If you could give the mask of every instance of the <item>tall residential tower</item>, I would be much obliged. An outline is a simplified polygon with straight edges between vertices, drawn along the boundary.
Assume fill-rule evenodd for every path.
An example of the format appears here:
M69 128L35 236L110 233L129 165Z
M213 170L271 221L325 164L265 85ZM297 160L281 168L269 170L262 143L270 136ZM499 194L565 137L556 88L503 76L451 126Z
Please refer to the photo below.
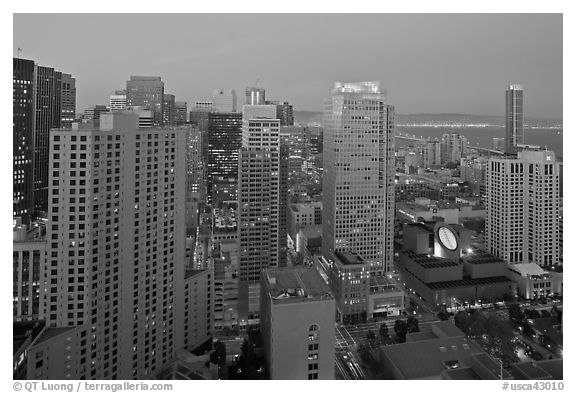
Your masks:
M524 144L523 117L523 85L514 84L509 86L509 87L505 94L505 153L515 153L515 147L519 144Z

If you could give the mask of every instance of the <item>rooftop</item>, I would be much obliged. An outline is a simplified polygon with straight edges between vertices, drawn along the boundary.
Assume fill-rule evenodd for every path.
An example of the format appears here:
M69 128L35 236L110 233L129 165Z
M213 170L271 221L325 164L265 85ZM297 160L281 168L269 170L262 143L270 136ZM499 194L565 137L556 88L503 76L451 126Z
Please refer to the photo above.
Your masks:
M363 259L358 255L354 253L346 251L337 251L336 250L335 255L339 261L340 260L344 265L358 265L363 264L365 263Z
M467 287L484 286L502 283L508 283L512 285L513 281L503 276L498 276L494 277L489 277L473 279L467 279L450 281L429 283L424 284L433 290L451 289L458 288Z
M289 267L284 268L271 268L262 271L269 294L274 303L284 303L313 301L333 299L330 289L316 269Z
M434 269L441 268L454 267L459 266L459 262L453 260L437 257L427 254L418 254L411 250L406 250L401 252L406 255L412 259L416 263L425 269Z
M545 275L549 274L538 265L534 263L515 263L507 265L509 268L516 271L525 277L534 276L539 276Z
M467 263L472 264L484 264L503 263L507 263L500 258L479 249L474 249L472 253L462 256L462 260Z
M185 273L185 277L184 275L185 280L198 275L205 272L207 270L201 269L197 269L199 270L194 269L196 270L186 270Z

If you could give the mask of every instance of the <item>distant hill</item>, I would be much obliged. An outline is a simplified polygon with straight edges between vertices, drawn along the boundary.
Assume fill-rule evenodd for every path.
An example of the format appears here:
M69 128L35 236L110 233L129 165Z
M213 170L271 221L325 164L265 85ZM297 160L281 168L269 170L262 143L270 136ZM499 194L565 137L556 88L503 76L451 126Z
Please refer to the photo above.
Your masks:
M430 114L423 113L419 114L396 114L395 121L397 125L423 125L446 124L481 124L489 126L504 126L504 116L479 115L446 113L444 114ZM304 125L312 123L317 123L322 124L323 120L322 112L312 111L294 111L294 116L295 122ZM562 126L562 119L548 119L527 117L523 120L526 126L537 127L549 127Z

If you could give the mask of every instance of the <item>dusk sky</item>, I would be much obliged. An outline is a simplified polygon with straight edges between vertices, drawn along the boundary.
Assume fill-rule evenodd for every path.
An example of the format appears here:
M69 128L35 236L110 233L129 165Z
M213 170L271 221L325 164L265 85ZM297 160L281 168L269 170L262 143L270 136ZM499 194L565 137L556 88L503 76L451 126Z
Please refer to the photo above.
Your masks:
M244 89L259 79L258 86L265 88L267 99L290 101L296 110L322 110L322 100L328 96L334 81L380 80L383 88L387 90L389 103L395 105L397 113L458 113L504 115L504 90L512 83L523 84L525 89L525 115L533 117L562 118L562 14L133 14L14 14L14 49L23 48L20 56L73 75L76 79L78 112L93 104L108 104L109 95L124 87L130 75L161 76L165 84L165 93L175 94L177 101L187 101L190 108L195 101L209 99L214 88L235 88L240 103L244 98Z

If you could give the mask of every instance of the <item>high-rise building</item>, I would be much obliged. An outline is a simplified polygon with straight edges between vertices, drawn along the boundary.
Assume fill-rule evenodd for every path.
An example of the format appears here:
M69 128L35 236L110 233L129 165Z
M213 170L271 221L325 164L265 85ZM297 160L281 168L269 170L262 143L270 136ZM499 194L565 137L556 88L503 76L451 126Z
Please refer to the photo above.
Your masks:
M33 161L34 157L35 113L35 65L33 60L14 58L13 63L13 216L30 215L34 209L33 175L34 171Z
M266 105L275 105L277 110L277 117L280 121L282 126L294 126L293 109L292 105L288 102L274 101L266 101Z
M509 262L518 263L535 263L542 266L558 264L560 260L560 209L561 197L559 189L559 166L553 151L533 151L525 150L518 153L518 157L490 158L487 167L486 234L486 245L489 252Z
M202 136L197 126L193 125L188 130L186 138L186 205L186 231L187 235L194 235L198 223L199 205L200 201L204 201L205 188L204 179L204 162L202 158Z
M299 380L334 379L335 339L335 301L330 289L316 269L289 267L291 268L273 268L262 270L260 328L263 339L268 369L272 380Z
M75 119L76 115L76 94L75 79L69 74L63 73L61 81L61 127L64 128L71 127L72 123Z
M163 125L168 126L173 126L175 123L175 96L171 94L164 94L163 103Z
M208 116L208 134L207 139L208 143L207 176L207 191L208 201L216 206L219 202L229 201L235 201L237 198L238 180L238 152L242 144L242 113L236 112L211 112ZM218 198L214 197L218 194Z
M78 327L80 339L78 350L71 355L74 373L71 379L145 379L174 357L175 351L184 345L184 226L185 146L185 129L138 129L138 115L129 112L102 114L98 130L92 126L55 130L50 133L49 181L50 186L47 258L40 312L49 327Z
M333 260L334 251L349 251L357 253L370 267L371 273L379 275L392 269L393 254L394 192L394 108L386 103L385 93L380 90L378 82L344 83L336 82L331 96L325 104L323 199L322 234L322 254L328 261Z
M423 162L424 166L428 167L437 166L441 165L442 160L441 159L441 143L438 141L427 141L424 146L423 157Z
M40 66L36 66L35 78L35 131L33 144L34 148L34 200L35 210L39 212L46 212L48 204L48 169L49 147L49 129L61 127L61 122L62 116L61 111L62 73L57 71L53 68Z
M99 120L102 113L106 113L110 111L109 110L106 106L107 105L94 105L85 109L82 119L84 122L95 120Z
M258 287L261 269L278 266L280 249L279 232L280 184L279 178L280 172L280 126L275 107L271 105L244 105L242 116L242 146L239 152L239 164L238 201L240 258L239 275L240 284L239 291L239 314L241 319L258 312L259 291Z
M213 108L214 110L224 112L236 112L237 104L236 94L235 90L231 89L217 89L213 91L212 96Z
M126 90L117 90L114 95L111 95L110 98L109 103L109 107L110 111L118 111L125 110L126 108L126 104L127 100L126 97Z
M446 133L448 134L443 134L441 147L442 153L442 163L449 163L447 162L459 163L462 156L463 155L468 144L466 137L461 135L457 133Z
M505 93L505 153L515 153L515 147L519 144L524 144L523 117L523 85L514 84L509 86Z
M158 126L162 124L163 118L164 90L164 84L160 77L135 76L131 76L129 81L126 84L126 106L141 106L153 112L154 125Z
M265 89L263 88L251 87L246 87L245 94L246 99L245 104L248 105L264 105L266 104L265 95Z
M187 102L181 101L176 101L175 104L175 119L176 125L182 125L186 123L188 119L187 118L188 114L187 107Z

